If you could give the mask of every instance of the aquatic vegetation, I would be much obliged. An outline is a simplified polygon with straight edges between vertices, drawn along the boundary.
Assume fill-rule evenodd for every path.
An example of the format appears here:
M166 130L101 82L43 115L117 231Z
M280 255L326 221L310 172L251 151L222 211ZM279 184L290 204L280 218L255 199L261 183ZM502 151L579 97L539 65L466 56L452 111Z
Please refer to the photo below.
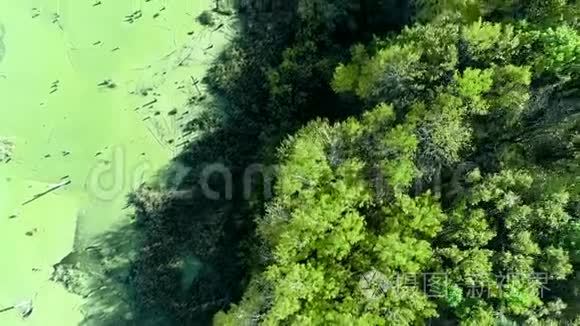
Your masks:
M43 300L33 314L34 323L46 325L77 325L82 318L80 296L92 293L88 300L92 304L90 325L106 325L108 315L131 314L135 307L120 308L125 297L132 289L118 284L116 276L128 273L134 263L110 264L116 273L93 273L100 262L97 249L89 253L81 252L104 232L130 222L129 209L125 209L127 196L135 184L150 179L192 136L182 138L182 129L199 108L190 108L191 115L182 115L192 76L201 81L215 53L220 51L228 41L221 32L202 27L194 18L214 4L209 0L189 2L136 1L56 1L39 0L32 9L29 2L0 2L1 22L9 33L6 37L2 28L0 48L14 49L0 64L0 135L5 136L0 144L0 239L11 244L0 251L5 266L0 273L0 308L36 289ZM79 266L66 264L67 273L56 272L53 283L48 278L53 266L70 253L74 257L78 250L88 259ZM18 314L9 313L0 315L0 326L19 325ZM104 254L113 259L125 259L128 250L116 247L114 252ZM98 288L109 281L119 285L119 294ZM70 175L71 184L40 195L65 181L57 181L64 175ZM24 58L36 56L40 48L44 60L29 60ZM93 173L98 175L98 182L85 186ZM77 289L76 278L87 288ZM181 67L176 65L191 54ZM126 276L119 276L123 285L127 280ZM159 283L152 277L151 288ZM117 155L116 148L121 148L122 155ZM21 30L20 36L10 33ZM121 240L128 235L119 233ZM207 92L200 84L200 92Z
M200 23L201 24L207 26L211 26L215 25L215 20L211 11L207 10L206 10L199 15L197 19Z
M8 161L12 159L14 148L14 143L11 141L5 138L0 137L0 162L4 161Z

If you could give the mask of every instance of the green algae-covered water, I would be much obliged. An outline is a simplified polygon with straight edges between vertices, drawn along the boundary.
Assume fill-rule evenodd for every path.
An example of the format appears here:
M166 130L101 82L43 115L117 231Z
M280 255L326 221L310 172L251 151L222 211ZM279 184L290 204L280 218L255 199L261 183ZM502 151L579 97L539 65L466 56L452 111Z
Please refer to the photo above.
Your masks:
M94 237L127 223L130 211L126 209L126 196L133 189L148 180L178 152L182 143L188 139L182 132L184 122L198 114L203 104L188 105L188 99L192 94L205 92L200 81L213 59L225 46L231 29L229 23L219 28L199 25L195 18L213 5L210 0L20 0L0 1L0 150L0 310L31 299L35 310L25 319L15 309L0 313L0 325L78 325L83 319L83 298L68 292L63 286L50 280L55 265L76 248L90 245Z

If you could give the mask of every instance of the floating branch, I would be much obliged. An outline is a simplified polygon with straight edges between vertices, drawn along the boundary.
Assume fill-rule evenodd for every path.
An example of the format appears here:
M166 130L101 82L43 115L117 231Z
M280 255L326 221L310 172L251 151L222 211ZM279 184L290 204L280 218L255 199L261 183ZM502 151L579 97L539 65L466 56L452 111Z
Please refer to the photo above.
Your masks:
M0 309L0 313L2 313L8 311L9 311L15 308L15 306L11 306L9 307L5 307L7 308Z
M33 310L33 305L31 300L28 300L15 305L0 309L0 313L1 313L15 309L19 312L22 318L26 318L30 316Z
M154 98L154 99L142 105L142 107L145 107L150 106L154 104L158 101L157 98Z
M60 188L70 184L71 182L71 180L65 180L51 187L47 190L41 193L34 195L33 198L23 203L22 202L22 206L26 205L38 199L43 196L47 195L47 194L59 189Z

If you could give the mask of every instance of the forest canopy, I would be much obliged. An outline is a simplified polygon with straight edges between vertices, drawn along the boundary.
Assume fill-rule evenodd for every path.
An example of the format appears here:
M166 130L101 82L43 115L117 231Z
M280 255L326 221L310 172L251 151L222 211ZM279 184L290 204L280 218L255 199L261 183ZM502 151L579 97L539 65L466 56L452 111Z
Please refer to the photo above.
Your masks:
M577 321L579 284L575 274L580 262L580 234L578 178L580 134L578 79L580 75L580 36L577 19L578 3L568 1L417 1L413 19L398 32L383 34L351 46L349 56L337 63L328 82L339 101L360 107L359 113L332 122L320 115L283 141L275 156L280 165L273 198L265 204L264 213L255 215L258 242L251 279L240 302L214 316L215 325L405 325L451 321L467 325L494 325L499 321L532 324L556 324ZM279 71L292 65L291 49L287 51ZM341 7L341 3L318 1L323 6ZM291 77L308 84L304 75L292 73ZM327 24L329 17L309 17Z

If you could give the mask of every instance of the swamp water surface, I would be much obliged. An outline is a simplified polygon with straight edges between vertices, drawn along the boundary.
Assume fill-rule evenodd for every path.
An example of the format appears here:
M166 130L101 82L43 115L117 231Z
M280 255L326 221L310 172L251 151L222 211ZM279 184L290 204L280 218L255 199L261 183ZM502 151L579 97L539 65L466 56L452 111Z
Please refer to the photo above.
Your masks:
M149 180L179 152L179 144L187 140L182 131L183 123L200 112L203 103L187 108L188 98L196 92L205 92L200 81L213 60L224 48L234 28L229 17L222 18L229 23L219 30L198 24L195 18L213 5L210 0L175 1L147 0L116 1L106 0L15 0L0 2L0 257L0 310L27 300L33 300L34 312L25 320L15 309L0 313L0 325L77 325L86 320L86 297L71 293L60 283L51 281L55 265L76 251L92 246L95 238L107 232L126 227L131 213L126 207L127 194L145 181ZM98 319L90 324L99 325Z

